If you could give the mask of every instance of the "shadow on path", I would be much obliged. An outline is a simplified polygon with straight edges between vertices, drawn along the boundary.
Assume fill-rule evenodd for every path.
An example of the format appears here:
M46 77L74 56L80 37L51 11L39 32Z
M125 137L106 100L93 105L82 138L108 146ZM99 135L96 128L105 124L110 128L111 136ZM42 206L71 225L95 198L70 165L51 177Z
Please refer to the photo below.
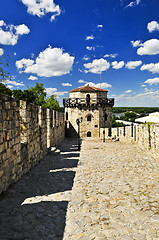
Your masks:
M79 156L78 148L76 139L65 139L60 148L61 154L57 156L53 156L49 154L33 169L25 175L9 189L5 193L0 196L0 240L6 240L12 239L17 240L25 240L29 239L38 240L45 240L49 239L56 240L62 240L65 227L65 221L68 203L68 200L62 199L60 202L58 199L54 201L54 194L63 193L72 189L75 173L74 167L77 167ZM29 198L33 201L25 204L24 201Z

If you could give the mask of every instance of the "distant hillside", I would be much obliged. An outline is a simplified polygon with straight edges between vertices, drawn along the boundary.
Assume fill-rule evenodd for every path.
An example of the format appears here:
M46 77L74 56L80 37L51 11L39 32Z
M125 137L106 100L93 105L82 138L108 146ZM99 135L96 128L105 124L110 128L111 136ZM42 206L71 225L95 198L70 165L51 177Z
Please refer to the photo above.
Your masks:
M132 111L133 112L141 114L142 113L148 114L154 112L159 112L159 107L113 107L113 113L120 113Z

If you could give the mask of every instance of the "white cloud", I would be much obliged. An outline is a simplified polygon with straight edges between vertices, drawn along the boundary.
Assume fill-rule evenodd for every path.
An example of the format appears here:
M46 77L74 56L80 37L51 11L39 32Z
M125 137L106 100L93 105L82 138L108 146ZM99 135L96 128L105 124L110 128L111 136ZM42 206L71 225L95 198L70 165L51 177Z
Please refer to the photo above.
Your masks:
M115 61L113 62L112 63L112 68L115 69L119 69L123 67L125 63L123 62L125 61L121 61L119 62Z
M141 87L146 87L146 85L142 84Z
M39 79L36 77L31 75L28 79L33 81Z
M87 35L86 40L93 40L94 38L94 36L92 35L88 36Z
M86 61L90 59L87 55L85 55L82 60L85 60Z
M22 24L18 26L15 26L16 34L19 35L27 34L31 31L30 30L25 24Z
M142 64L142 61L131 61L127 62L128 63L124 66L128 69L134 69Z
M85 70L86 73L89 72L97 74L101 74L104 70L105 71L110 68L110 63L106 60L102 58L100 59L96 59L92 61L94 62L90 63L84 64L84 67L88 70Z
M18 69L27 68L28 66L32 66L34 64L34 60L28 59L23 58L23 59L16 61L16 66Z
M80 83L85 83L85 81L81 79L77 82Z
M130 2L131 3L126 6L127 7L133 7L137 5L139 5L140 1L141 0L137 0Z
M70 73L71 69L72 71L72 66L74 62L75 57L70 56L68 53L63 53L63 49L57 48L52 48L50 45L49 47L39 54L35 61L30 59L23 59L16 62L16 65L18 69L20 69L25 68L22 70L26 73L31 73L36 74L41 77L45 77L60 76ZM28 66L26 65L29 64Z
M137 40L135 41L131 41L132 46L135 47L143 46L143 43L142 45L141 40Z
M90 82L84 82L86 83L85 86L89 84L90 86L94 86L95 87L104 89L109 88L113 87L112 86L112 85L105 82L94 84L96 83Z
M10 84L16 86L24 86L24 83L22 82L18 82L9 80L5 80L4 84Z
M117 58L115 57L119 54L116 53L114 54L108 54L104 55L105 59L106 57Z
M97 25L97 28L103 28L103 25Z
M94 52L95 48L95 47L86 46L86 49L90 51L93 50Z
M145 42L143 44L137 51L137 54L140 55L154 55L159 54L159 40L157 39L151 39L149 40L148 40Z
M12 88L14 87L11 85L7 85L7 87L11 89Z
M0 27L1 27L6 25L4 21L2 20L0 20Z
M159 98L159 90L155 91L151 90L146 92L140 93L137 94L132 96L125 94L116 95L115 100L117 104L115 105L118 106L134 106L149 107L158 106Z
M13 45L17 44L17 42L20 36L24 34L28 34L30 31L28 27L24 24L18 25L20 26L9 25L7 26L2 19L0 22L0 44L7 45Z
M151 79L147 79L144 83L148 83L149 85L158 84L159 84L159 78L155 78Z
M63 83L60 85L65 86L72 86L72 84L68 83Z
M21 0L23 4L27 6L27 12L30 14L35 15L39 17L41 17L47 14L48 13L52 13L53 15L51 17L51 21L55 19L55 17L61 14L61 10L59 6L54 3L54 0Z
M68 94L68 92L66 91L62 92L56 92L54 93L58 96L62 96L66 94Z
M131 93L132 91L133 90L128 90L123 93Z
M141 71L146 70L147 70L153 73L159 73L159 62L155 64L154 63L146 64L143 65L140 69Z
M0 49L0 55L1 57L4 53L3 49L1 47Z
M54 94L56 94L54 93L58 90L55 88L45 88L46 90L47 95L50 96Z
M158 31L159 31L159 24L155 21L150 21L152 22L148 23L147 28L149 32Z
M14 52L14 56L18 55L16 54L18 53Z

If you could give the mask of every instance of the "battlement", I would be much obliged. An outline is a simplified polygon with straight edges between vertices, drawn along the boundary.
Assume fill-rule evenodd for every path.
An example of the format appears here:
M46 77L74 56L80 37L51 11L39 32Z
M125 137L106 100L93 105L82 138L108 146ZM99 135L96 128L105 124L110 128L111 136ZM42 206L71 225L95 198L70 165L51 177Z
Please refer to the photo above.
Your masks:
M53 110L47 109L37 105L20 100L1 94L0 95L0 166L0 193L8 188L8 186L12 184L19 179L20 179L23 174L27 172L39 162L48 152L48 148L52 146L56 146L61 143L64 139L65 135L65 129L64 114Z
M64 100L63 98L63 103L64 107L77 107L92 106L97 107L102 106L100 107L108 106L113 107L114 105L114 98L91 98L89 102L86 98L65 98Z

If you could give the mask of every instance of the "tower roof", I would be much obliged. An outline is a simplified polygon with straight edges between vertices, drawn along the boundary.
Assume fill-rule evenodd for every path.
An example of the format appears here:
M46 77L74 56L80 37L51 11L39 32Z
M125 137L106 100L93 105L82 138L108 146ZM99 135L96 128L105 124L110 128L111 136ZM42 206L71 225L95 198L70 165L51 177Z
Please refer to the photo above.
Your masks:
M68 91L71 92L108 92L108 90L103 90L105 89L98 88L88 85L84 86Z

